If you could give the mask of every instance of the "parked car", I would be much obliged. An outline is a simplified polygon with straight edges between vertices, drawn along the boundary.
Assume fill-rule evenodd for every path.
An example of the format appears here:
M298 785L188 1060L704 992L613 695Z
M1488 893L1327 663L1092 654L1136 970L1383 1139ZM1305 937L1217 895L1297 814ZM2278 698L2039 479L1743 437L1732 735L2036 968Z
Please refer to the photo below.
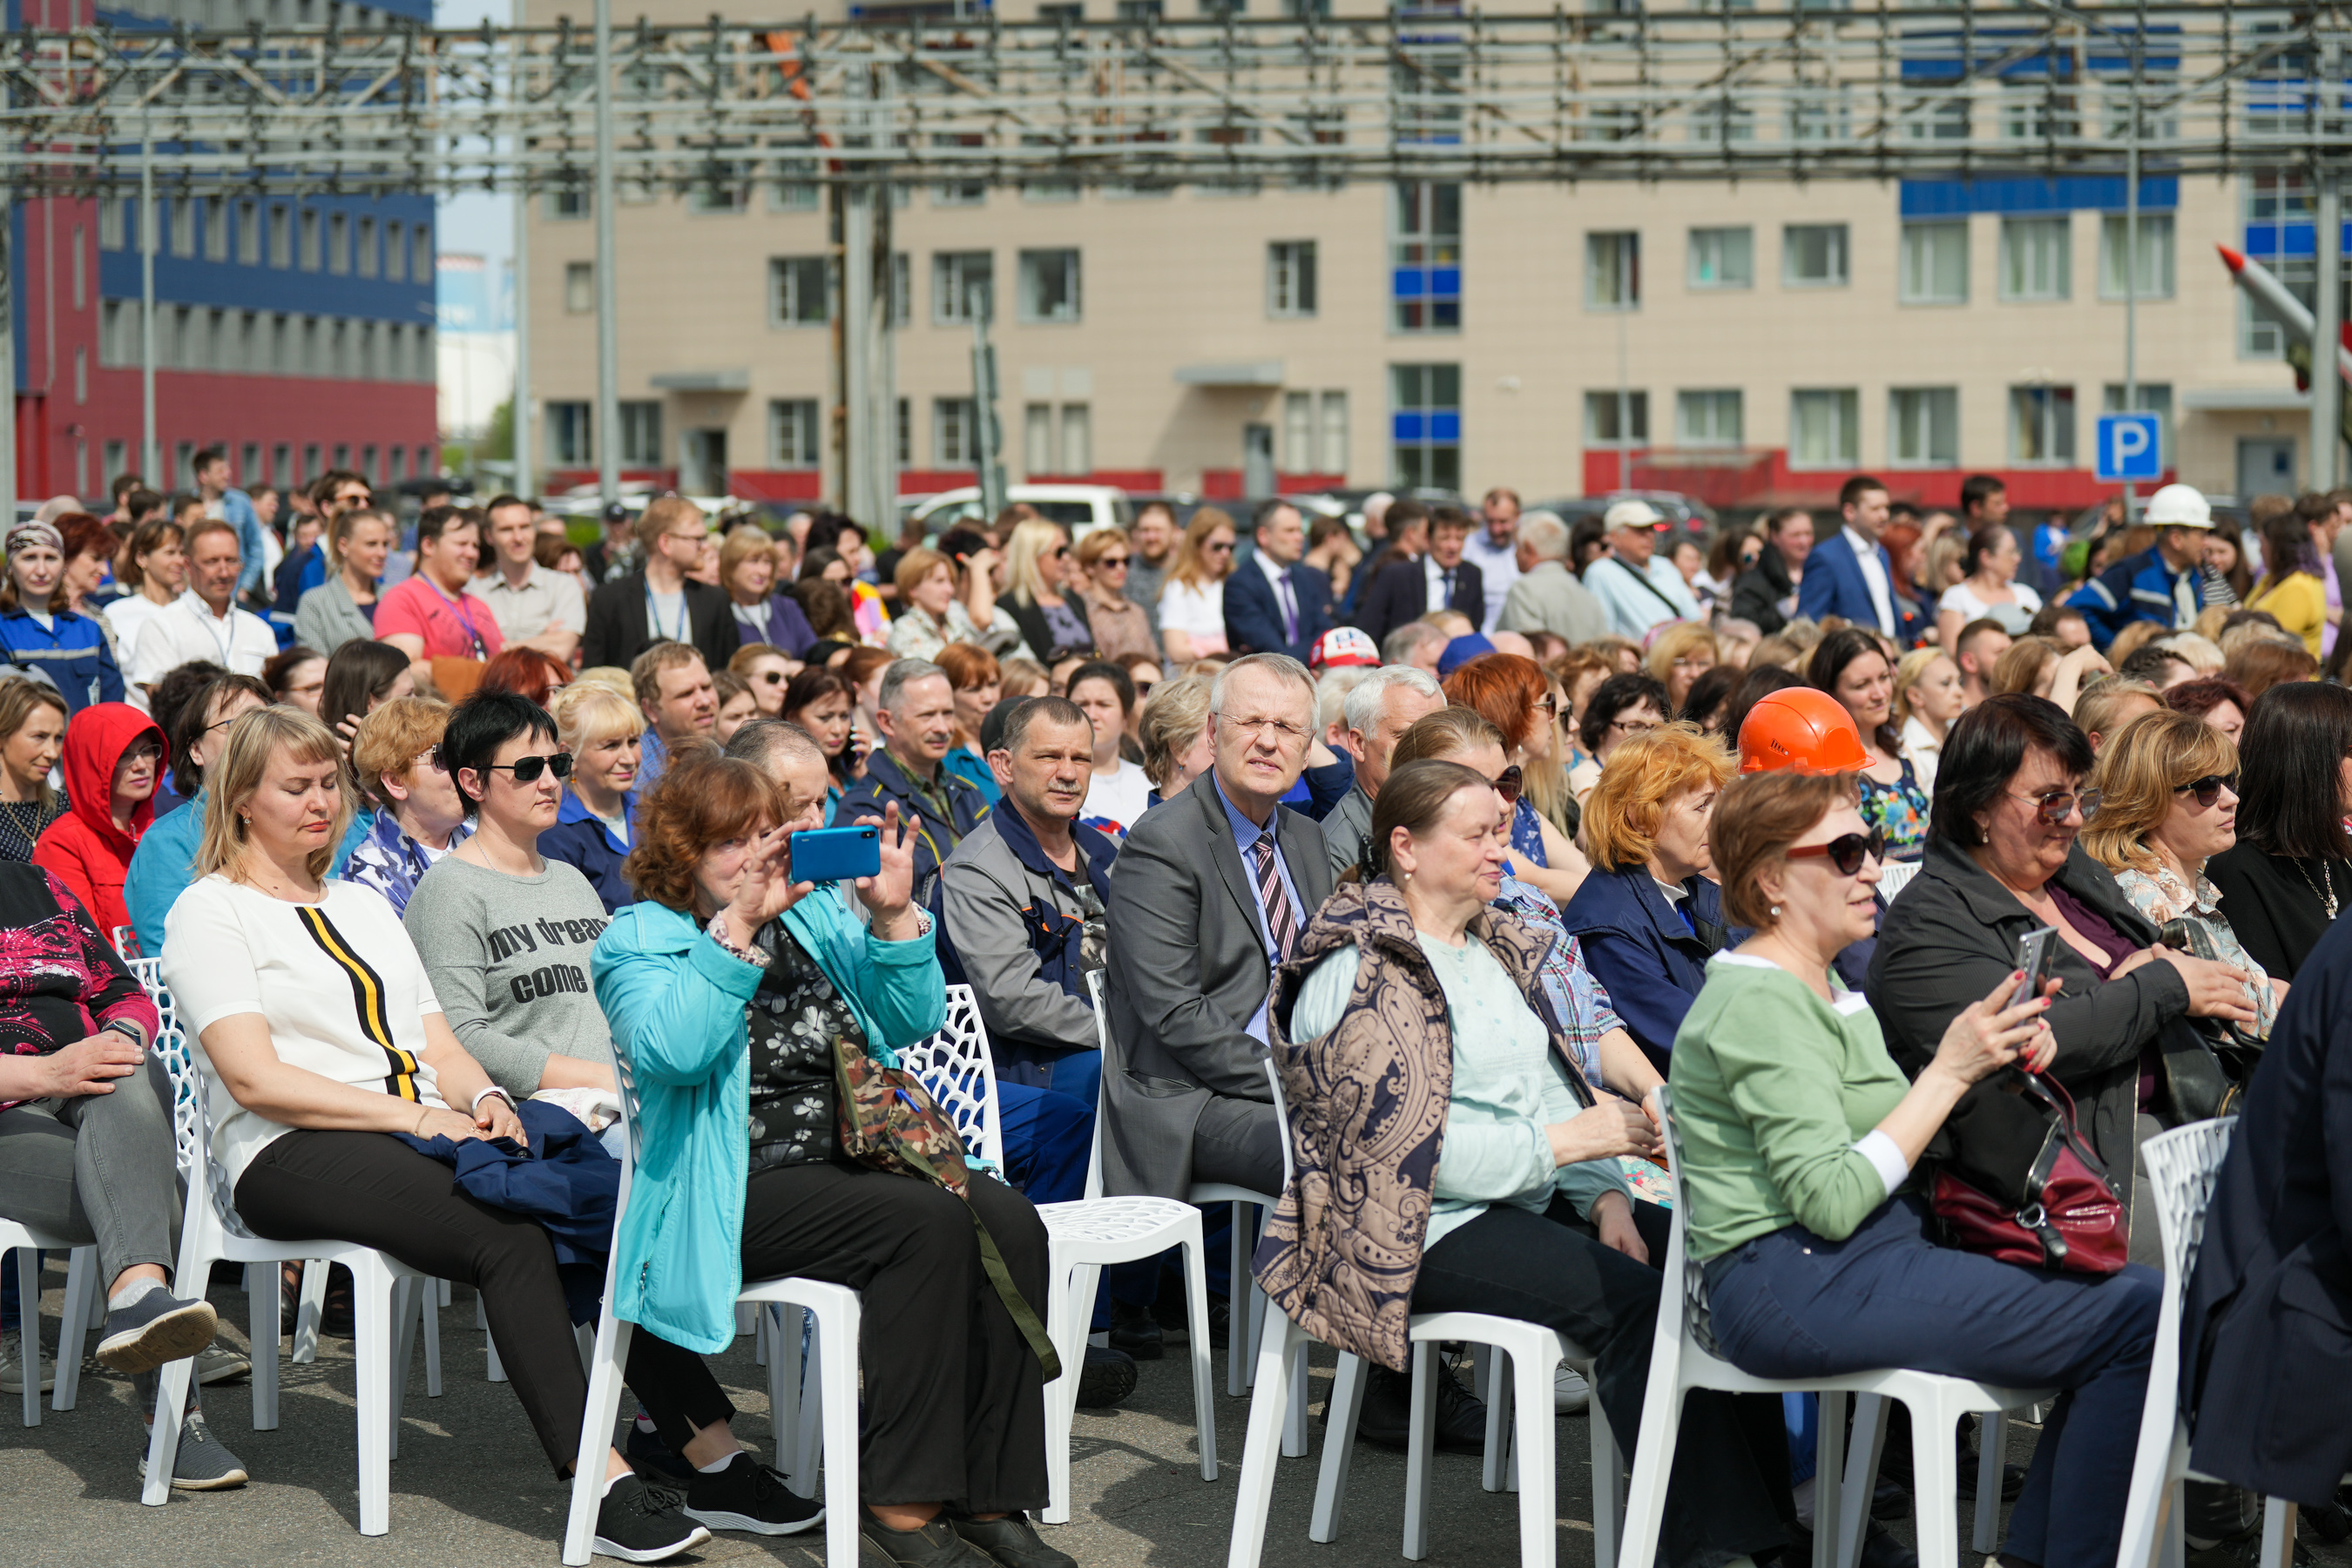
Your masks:
M1603 514L1610 506L1623 500L1641 500L1649 503L1668 520L1669 527L1705 536L1717 527L1717 514L1702 501L1678 492L1649 490L1615 490L1593 496L1549 500L1529 504L1525 510L1549 510L1572 526L1581 516Z
M1046 519L1068 526L1075 540L1105 526L1126 527L1132 520L1132 508L1127 493L1117 487L1076 484L1009 485L1007 501L1029 504ZM935 494L919 503L908 516L921 524L926 534L934 538L958 523L986 521L978 487L964 487Z

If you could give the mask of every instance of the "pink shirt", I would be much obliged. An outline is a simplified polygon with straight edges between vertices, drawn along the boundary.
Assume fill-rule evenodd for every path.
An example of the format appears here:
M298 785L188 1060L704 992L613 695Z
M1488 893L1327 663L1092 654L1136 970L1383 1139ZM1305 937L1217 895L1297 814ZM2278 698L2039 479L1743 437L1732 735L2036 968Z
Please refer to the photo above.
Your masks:
M493 611L484 600L468 592L452 597L421 574L407 578L383 595L374 616L373 631L378 640L401 634L422 639L425 657L486 659L500 652L503 640Z

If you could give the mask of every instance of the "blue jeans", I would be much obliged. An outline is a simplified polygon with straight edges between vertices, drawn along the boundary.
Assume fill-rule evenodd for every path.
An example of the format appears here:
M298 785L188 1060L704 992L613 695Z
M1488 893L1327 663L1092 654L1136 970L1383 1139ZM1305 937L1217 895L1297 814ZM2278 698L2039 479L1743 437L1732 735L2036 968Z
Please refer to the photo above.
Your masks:
M1006 1163L1005 1180L1036 1205L1083 1198L1094 1132L1093 1100L1079 1100L1065 1093L1009 1082L998 1083L1001 1128Z
M1760 1376L1798 1379L1899 1365L2013 1388L2053 1387L2063 1391L2041 1436L2024 1490L2014 1507L2003 1558L2056 1568L2112 1564L2121 1529L2162 1289L2160 1275L2137 1265L2105 1278L2025 1268L1936 1244L1924 1204L1907 1196L1884 1204L1845 1241L1829 1242L1797 1225L1740 1245L1706 1264L1713 1328L1725 1355L1739 1368ZM1915 1444L1938 1440L1938 1435L1914 1432Z

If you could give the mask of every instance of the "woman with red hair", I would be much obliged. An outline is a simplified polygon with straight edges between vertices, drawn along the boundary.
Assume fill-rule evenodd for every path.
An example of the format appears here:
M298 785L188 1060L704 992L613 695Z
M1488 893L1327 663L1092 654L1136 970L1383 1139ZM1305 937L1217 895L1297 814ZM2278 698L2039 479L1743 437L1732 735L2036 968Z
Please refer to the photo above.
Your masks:
M570 683L572 674L564 665L544 650L518 644L502 650L488 662L477 690L487 692L513 692L529 698L534 704L546 709L554 691Z
M1479 657L1461 666L1442 685L1449 703L1475 710L1503 734L1507 765L1495 785L1511 812L1511 872L1565 907L1590 869L1584 856L1558 828L1538 812L1522 789L1527 767L1550 758L1557 741L1557 701L1541 668L1532 659L1517 654L1496 653Z

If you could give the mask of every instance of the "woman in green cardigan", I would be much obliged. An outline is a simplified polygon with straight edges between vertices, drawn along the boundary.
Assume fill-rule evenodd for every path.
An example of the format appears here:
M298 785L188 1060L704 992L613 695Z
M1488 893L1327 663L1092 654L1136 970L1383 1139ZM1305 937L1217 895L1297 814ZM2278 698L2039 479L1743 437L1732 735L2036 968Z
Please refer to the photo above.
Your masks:
M1853 776L1773 773L1742 777L1721 796L1709 836L1729 918L1759 933L1737 950L1717 955L1675 1041L1671 1071L1691 1257L1704 1267L1714 1334L1731 1363L1759 1376L1801 1379L1895 1365L2019 1388L2053 1387L2063 1391L2043 1430L2000 1557L2007 1568L2084 1568L2112 1562L2124 1510L2160 1296L2159 1276L2134 1265L2105 1278L2027 1268L1939 1245L1926 1204L1909 1189L1913 1166L1969 1086L2011 1064L2038 1072L2054 1051L2041 996L2011 1004L2019 973L1958 1015L1915 1084L1895 1068L1864 997L1838 987L1829 965L1847 944L1870 936L1884 838L1864 826Z

